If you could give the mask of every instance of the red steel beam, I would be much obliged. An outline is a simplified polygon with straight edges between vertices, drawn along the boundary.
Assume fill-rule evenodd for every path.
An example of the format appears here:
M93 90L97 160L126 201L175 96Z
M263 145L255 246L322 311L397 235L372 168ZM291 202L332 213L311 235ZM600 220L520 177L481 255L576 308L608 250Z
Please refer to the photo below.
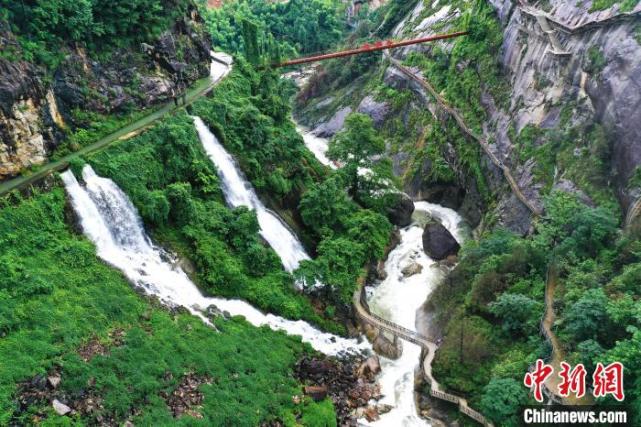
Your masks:
M453 38L469 34L468 30L452 33L440 34L423 38L400 41L401 42L385 41L379 41L372 44L367 43L359 48L326 54L300 58L270 65L271 67L275 68L308 63L330 59L343 57L383 50L440 40Z

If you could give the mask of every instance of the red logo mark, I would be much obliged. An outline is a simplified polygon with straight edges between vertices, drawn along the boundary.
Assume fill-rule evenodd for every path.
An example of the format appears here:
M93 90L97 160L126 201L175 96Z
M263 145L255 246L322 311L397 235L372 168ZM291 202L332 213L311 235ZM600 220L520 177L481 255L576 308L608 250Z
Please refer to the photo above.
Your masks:
M558 374L562 381L559 385L559 395L563 397L568 397L572 393L576 394L577 399L585 396L585 386L586 370L583 364L578 364L573 370L567 362L561 362L562 371Z
M597 363L595 371L593 375L593 393L595 397L604 397L610 394L618 401L624 401L623 380L623 365L619 362L614 362L605 367L604 367L602 363Z
M546 364L540 359L536 360L535 370L532 372L527 372L524 378L524 383L528 388L533 389L534 394L534 398L539 402L543 402L542 385L546 380L553 372L552 366Z

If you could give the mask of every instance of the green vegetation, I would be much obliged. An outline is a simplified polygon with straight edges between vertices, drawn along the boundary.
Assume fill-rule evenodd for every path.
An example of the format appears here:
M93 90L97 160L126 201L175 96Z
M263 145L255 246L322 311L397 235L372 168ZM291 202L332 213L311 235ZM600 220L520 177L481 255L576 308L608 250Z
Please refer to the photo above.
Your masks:
M77 127L75 131L71 132L55 150L50 160L57 160L61 158L93 143L125 127L142 119L153 112L146 110L138 110L127 113L106 115L88 111L83 111L76 109L73 113L73 118L74 122Z
M0 335L0 409L0 423L30 424L45 416L48 425L95 424L99 418L121 425L128 418L137 425L240 425L258 425L261 421L288 420L290 426L298 416L308 425L332 425L334 418L331 403L293 405L291 396L300 392L292 375L293 366L301 353L310 350L297 339L265 328L254 328L241 319L215 319L217 332L192 315L170 313L156 303L141 298L120 274L97 259L94 246L68 227L64 191L58 186L52 192L33 195L30 199L5 203L0 211L0 271L3 278L0 288ZM48 398L34 400L26 407L19 407L14 398L29 390L26 382L36 375L59 373L62 381L55 394L64 397L68 404L79 405L89 397L99 404L94 412L84 412L71 416L72 421L55 415ZM203 416L200 420L187 415L174 419L165 401L191 372L203 382L198 388L204 398L202 405L191 409ZM175 134L180 124L188 119L183 118L162 128ZM150 151L154 144L138 141Z
M276 254L261 243L258 233L259 227L254 213L243 207L232 211L225 206L214 167L203 151L191 118L184 114L179 114L138 137L121 143L88 159L98 174L110 177L127 193L156 238L174 248L184 256L194 262L197 268L197 281L210 293L227 297L239 297L264 310L274 312L293 319L303 318L336 331L338 326L322 320L313 310L308 300L294 290L293 278L284 271Z
M204 120L232 154L234 154L245 174L261 195L267 195L279 210L291 210L304 226L301 230L310 242L315 242L317 257L312 261L303 262L297 276L310 286L318 281L325 284L322 301L329 305L329 313L335 305L344 311L350 308L351 297L363 265L382 256L392 228L383 214L392 201L390 197L370 197L378 189L372 180L365 189L361 184L366 180L358 179L360 196L344 189L352 189L358 161L346 164L345 167L329 174L304 146L302 139L291 123L289 107L284 100L290 92L286 84L274 74L257 74L241 59L230 76L216 88L214 97L194 103L193 112ZM347 138L337 137L334 147L340 147L344 143L353 144L360 140L363 144L355 151L356 158L365 161L368 153L380 152L380 145L368 117L354 115L350 122L355 126L347 128ZM378 171L387 171L384 177L391 176L388 164L384 162L380 166L371 166ZM378 150L370 151L369 142L378 141Z
M638 4L639 0L593 0L589 11L594 12L603 10L608 9L616 4L620 4L620 11L624 12L628 12L634 9L634 7Z
M315 260L302 263L299 273L306 283L320 282L327 284L328 298L338 304L349 305L363 266L382 258L392 230L391 225L384 215L387 207L395 203L397 195L389 184L392 178L390 161L372 162L371 157L384 151L384 141L377 134L369 117L361 114L352 114L347 118L345 128L331 141L328 153L329 158L341 162L342 167L334 172L323 182L311 187L303 196L300 205L300 210L304 223L314 230L317 238L321 239L317 249L318 255ZM369 171L362 174L358 169ZM368 208L359 210L359 205Z
M605 57L603 53L598 46L591 46L587 51L584 63L584 70L589 73L597 75L604 69L607 64Z
M469 395L476 404L499 425L515 425L517 408L527 400L522 383L523 376L534 359L547 357L550 350L539 333L539 323L544 311L543 307L546 272L553 264L559 267L560 279L555 292L556 334L562 342L569 364L584 363L589 370L598 362L622 361L626 367L627 399L637 406L641 398L636 385L641 377L641 367L634 358L638 358L640 293L637 285L641 268L641 254L637 237L619 235L613 212L603 207L588 207L566 193L554 192L546 199L546 215L536 225L536 232L531 238L521 238L501 230L486 233L479 242L469 242L462 250L460 263L443 286L436 290L430 303L438 314L437 320L447 333L435 360L434 373L449 388Z
M190 2L185 0L138 0L132 1L84 0L80 1L66 0L40 0L32 2L5 0L0 0L0 20L11 22L13 31L17 34L23 50L23 59L43 63L52 68L63 58L64 53L59 46L73 43L79 46L84 46L93 52L111 51L115 48L132 46L137 43L153 41L178 18L185 15L190 6Z
M258 48L267 49L272 39L277 42L279 51L284 55L293 56L297 53L311 53L324 51L339 41L343 34L342 11L344 7L339 0L292 0L285 2L268 2L261 0L242 0L226 1L220 9L208 9L204 0L202 0L200 10L204 17L215 48L228 52L243 52L247 54L246 38L243 37L242 30L250 21L258 30Z

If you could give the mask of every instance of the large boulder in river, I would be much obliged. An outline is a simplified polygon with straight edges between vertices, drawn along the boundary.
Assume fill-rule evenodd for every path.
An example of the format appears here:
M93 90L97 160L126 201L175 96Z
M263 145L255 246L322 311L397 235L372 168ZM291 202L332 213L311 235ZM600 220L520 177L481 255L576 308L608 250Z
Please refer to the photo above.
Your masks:
M427 224L422 237L423 241L423 247L426 254L433 259L439 261L447 258L448 256L457 254L460 247L459 245L452 235L442 224L433 221Z
M405 227L411 224L413 214L415 207L413 201L407 194L398 192L394 194L395 199L387 209L387 215L391 223L400 227Z

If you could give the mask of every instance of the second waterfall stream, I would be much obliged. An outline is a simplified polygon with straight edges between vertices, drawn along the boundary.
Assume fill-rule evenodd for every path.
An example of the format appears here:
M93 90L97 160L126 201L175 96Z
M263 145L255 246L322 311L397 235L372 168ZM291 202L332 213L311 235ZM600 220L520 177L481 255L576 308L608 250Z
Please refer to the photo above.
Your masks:
M137 211L126 195L112 180L98 176L88 164L81 173L85 186L81 185L70 170L63 173L62 178L85 235L96 245L98 256L108 263L122 271L129 280L149 294L157 296L163 303L172 306L182 306L209 323L202 311L212 305L231 314L244 316L249 322L256 326L267 325L272 329L285 331L289 334L301 336L304 341L309 343L317 350L326 354L334 355L344 351L353 351L369 348L366 342L360 343L320 331L303 321L292 321L270 314L264 314L244 301L210 297L205 297L172 257L151 242L144 229Z
M170 306L183 306L209 324L205 310L212 305L233 315L242 315L255 326L266 325L273 329L300 336L317 350L328 355L372 349L368 342L342 338L318 330L303 321L292 321L270 314L265 314L243 301L204 296L182 269L172 255L154 245L146 233L137 211L124 192L110 179L98 176L88 164L82 171L82 184L70 170L63 173L62 178L85 235L96 245L98 256L123 272L132 283ZM401 242L391 252L385 264L386 280L368 289L368 303L373 312L409 329L416 330L416 313L442 278L443 273L438 264L426 256L422 248L422 227L426 216L437 217L458 240L462 240L461 219L454 211L419 201L416 205L415 222L401 231ZM237 166L234 160L200 118L194 116L194 124L206 152L216 167L227 203L232 207L245 206L256 212L261 234L279 256L285 269L290 272L295 270L300 262L309 258L298 238L277 215L267 209ZM393 409L372 425L380 426L420 426L429 424L418 415L414 397L414 372L420 365L420 348L410 343L403 343L404 351L398 360L381 359L382 370L379 379L384 397L382 402L390 405ZM422 265L422 272L406 278L401 272L410 262Z

